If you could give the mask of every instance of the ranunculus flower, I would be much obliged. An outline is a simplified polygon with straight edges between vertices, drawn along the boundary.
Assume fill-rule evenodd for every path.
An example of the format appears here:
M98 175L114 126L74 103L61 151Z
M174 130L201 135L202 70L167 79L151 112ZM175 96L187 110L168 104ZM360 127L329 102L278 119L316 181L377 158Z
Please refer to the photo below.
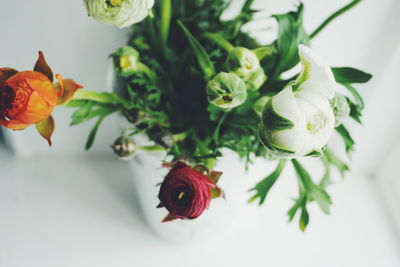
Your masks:
M297 80L269 100L265 105L262 116L262 122L259 131L259 137L263 144L273 153L278 156L301 156L320 151L327 143L335 127L335 119L330 101L334 96L336 83L330 67L314 54L310 48L301 45L299 48L299 53L303 69Z
M82 87L70 79L62 79L61 75L56 75L58 83L53 86L53 74L51 69L45 60L43 53L39 51L39 57L36 63L33 71L25 71L19 72L10 68L0 68L0 125L15 130L22 130L35 123L40 134L51 144L50 138L54 130L54 121L51 114L55 106L66 102L72 97L75 91Z
M88 15L100 22L114 25L120 28L128 27L145 19L149 14L149 10L154 6L154 0L84 0L84 4L87 10Z
M246 101L247 95L247 91L246 86L243 80L235 74L232 73L220 72L211 80L207 84L206 88L209 102L216 106L224 109L228 109L233 108L240 105Z
M194 219L200 216L209 205L212 198L215 192L218 192L218 196L223 192L217 187L216 183L221 173L217 172L212 172L208 177L198 169L196 170L192 168L182 161L174 162L172 168L167 175L161 185L158 198L162 201L158 207L165 207L170 213L164 218L163 222L179 218L180 219Z

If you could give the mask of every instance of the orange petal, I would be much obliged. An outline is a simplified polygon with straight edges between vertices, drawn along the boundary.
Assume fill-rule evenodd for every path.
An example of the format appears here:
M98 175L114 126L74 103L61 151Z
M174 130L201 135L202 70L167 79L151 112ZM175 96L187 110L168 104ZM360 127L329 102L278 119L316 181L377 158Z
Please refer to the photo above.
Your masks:
M19 72L18 71L14 69L10 68L0 68L0 83L3 82L15 74Z
M55 86L56 90L57 97L59 98L63 95L64 91L64 87L63 83L62 76L61 74L57 74L55 75L58 82Z
M40 72L48 77L50 81L53 81L53 73L50 67L47 63L45 59L44 55L42 51L39 51L39 56L37 61L34 67L34 71L36 71Z
M54 118L50 115L48 118L40 122L35 125L38 132L42 137L48 141L49 146L52 146L51 137L54 132L55 127L55 123Z
M0 125L13 130L22 130L31 125L29 124L27 124L22 122L18 120L14 120L8 121L9 120L0 119Z
M36 91L32 92L29 98L28 104L26 107L13 117L13 119L15 119L25 123L34 124L38 123L42 121L48 117L52 112L54 108L54 106L49 105L47 101L41 97Z
M58 98L57 103L57 105L61 105L65 103L71 99L76 91L81 88L84 87L73 80L71 79L63 79L62 82L56 84L56 89L60 91L57 92L61 92L62 90L62 95Z

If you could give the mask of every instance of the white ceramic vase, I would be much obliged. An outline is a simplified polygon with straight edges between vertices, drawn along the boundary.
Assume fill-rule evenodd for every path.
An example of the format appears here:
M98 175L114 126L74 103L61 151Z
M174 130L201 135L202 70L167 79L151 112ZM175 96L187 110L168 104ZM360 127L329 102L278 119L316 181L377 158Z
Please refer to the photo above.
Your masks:
M238 179L242 178L242 164L239 164L238 160L233 153L229 153L221 162L221 164L217 164L216 170L222 170L224 173L220 180L219 185L226 192L226 199L218 198L212 200L208 209L199 217L193 220L184 220L178 219L173 221L162 223L162 219L169 213L165 208L156 208L159 203L158 195L160 187L158 183L162 182L169 169L160 167L166 155L160 152L139 152L130 162L135 190L137 195L144 219L155 233L161 237L170 241L177 242L205 239L212 237L228 228L234 220L235 214L235 196L241 191L237 184Z

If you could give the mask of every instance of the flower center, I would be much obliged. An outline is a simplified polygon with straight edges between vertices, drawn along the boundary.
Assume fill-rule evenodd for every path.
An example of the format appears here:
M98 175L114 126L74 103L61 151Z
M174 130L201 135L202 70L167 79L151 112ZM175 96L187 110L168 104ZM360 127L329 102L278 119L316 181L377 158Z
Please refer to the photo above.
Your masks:
M105 2L110 6L114 7L118 7L122 5L123 0L109 0Z
M0 87L0 114L4 114L6 111L6 110L11 108L16 96L14 92L11 87L7 86L3 86L5 87Z
M185 193L183 191L179 193L178 196L178 200L180 200L184 197Z
M313 134L316 134L326 127L327 119L324 115L320 114L315 114L311 116L311 117L307 122L307 123L306 127L309 132Z
M125 69L130 68L132 64L131 63L130 57L128 56L121 56L119 62L120 68L124 70Z
M234 98L230 95L225 95L222 97L225 102L231 102L233 99Z
M248 70L252 69L252 62L251 61L247 56L244 60L245 65L244 63L245 68L250 69Z

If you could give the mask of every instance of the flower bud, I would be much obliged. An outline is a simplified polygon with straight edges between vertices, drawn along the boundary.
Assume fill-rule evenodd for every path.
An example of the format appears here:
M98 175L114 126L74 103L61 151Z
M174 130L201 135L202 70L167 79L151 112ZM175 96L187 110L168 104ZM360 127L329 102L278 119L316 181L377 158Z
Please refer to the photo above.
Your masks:
M124 160L128 160L132 158L135 152L136 148L134 140L132 138L125 136L119 136L111 146L113 150L113 151L120 159Z
M259 69L246 75L243 80L245 81L247 89L250 90L257 90L264 84L267 79L267 77L265 74L263 69L261 68L259 68Z
M139 53L137 50L130 46L123 46L116 50L111 56L113 60L114 68L117 73L122 76L125 77L129 76L139 71Z
M240 105L245 102L247 97L247 93L246 86L243 80L235 74L222 72L217 74L214 78L207 83L207 89L206 87L209 102L216 106L224 109L228 109L233 108Z
M134 108L130 109L125 109L123 110L123 114L128 121L133 124L137 124L141 122L145 116L145 113L141 110L138 108Z
M84 4L87 10L88 15L100 22L114 25L120 28L128 27L143 20L149 15L149 11L154 4L154 0L106 0L108 1L100 0L84 0Z
M350 112L350 107L345 96L337 94L331 101L331 107L332 107L335 118L335 127L336 127L342 124L345 119L349 116Z
M252 73L260 69L260 63L255 53L247 48L241 47L236 47L230 51L226 62L226 66L230 73L234 73L240 77L243 78Z

